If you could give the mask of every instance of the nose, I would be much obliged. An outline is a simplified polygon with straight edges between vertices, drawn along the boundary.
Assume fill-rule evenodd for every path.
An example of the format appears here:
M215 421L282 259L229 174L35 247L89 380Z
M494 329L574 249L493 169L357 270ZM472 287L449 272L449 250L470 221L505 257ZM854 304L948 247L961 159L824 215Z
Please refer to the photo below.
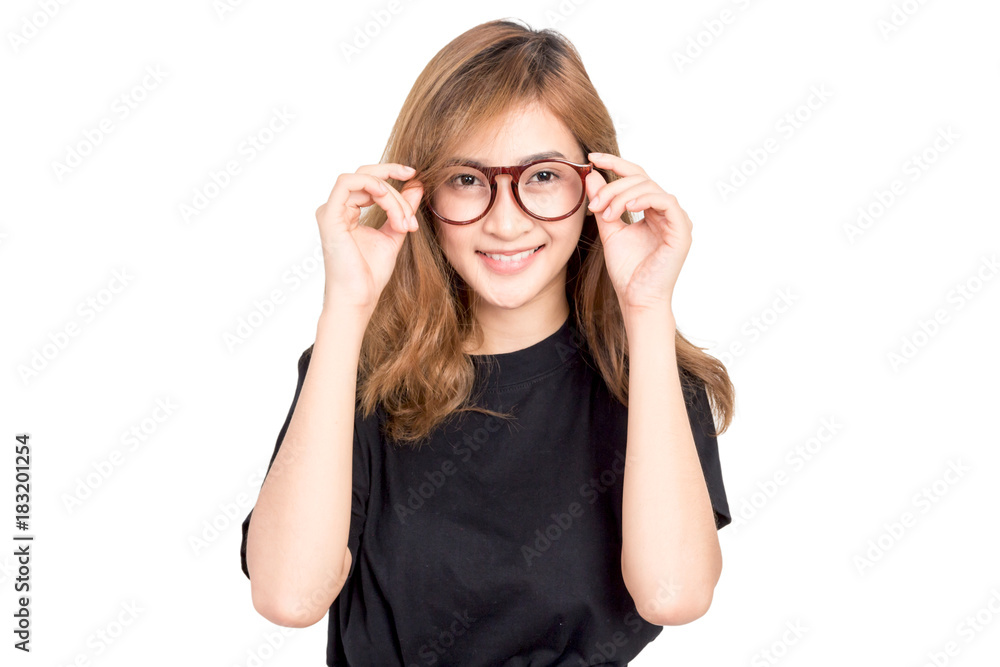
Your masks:
M533 219L519 207L513 195L512 186L512 176L505 174L499 174L495 179L497 190L495 201L483 220L483 231L499 238L514 239L529 231L535 223Z

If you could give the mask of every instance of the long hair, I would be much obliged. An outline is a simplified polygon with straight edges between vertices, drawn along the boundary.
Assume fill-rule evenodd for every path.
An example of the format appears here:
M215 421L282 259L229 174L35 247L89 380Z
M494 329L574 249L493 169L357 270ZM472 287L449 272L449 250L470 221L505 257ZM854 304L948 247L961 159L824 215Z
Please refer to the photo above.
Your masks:
M555 30L536 30L509 20L497 20L478 25L455 38L430 60L411 88L388 139L381 161L412 165L425 189L418 213L419 229L406 235L393 272L371 316L360 351L356 400L364 415L371 415L381 402L386 415L385 434L389 439L418 447L435 427L457 412L472 411L507 417L476 405L472 395L475 385L475 366L465 347L471 341L477 348L484 340L474 312L475 296L447 260L439 244L426 203L442 183L445 166L460 142L525 104L540 103L565 123L584 151L619 155L615 128L572 43ZM614 397L627 407L628 379L628 347L622 314L604 260L603 248L593 215L587 212L578 247L567 268L567 293L575 314L574 330ZM734 391L724 364L687 340L678 330L675 339L679 376L686 390L703 381L722 433L727 429L733 416ZM388 219L382 207L372 205L363 215L361 223L378 229ZM613 172L598 169L608 183L618 177ZM403 181L389 179L394 188L404 187ZM631 224L633 216L626 210L622 220Z

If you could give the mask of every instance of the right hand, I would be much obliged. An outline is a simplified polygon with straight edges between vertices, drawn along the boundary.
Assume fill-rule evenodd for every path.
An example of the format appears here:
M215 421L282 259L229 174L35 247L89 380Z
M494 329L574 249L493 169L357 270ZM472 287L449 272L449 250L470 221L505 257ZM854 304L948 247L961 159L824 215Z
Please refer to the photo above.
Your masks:
M415 216L423 191L422 183L415 180L405 185L401 194L384 179L394 178L404 182L414 177L415 170L395 162L361 166L354 174L339 174L327 202L319 207L316 212L320 232L325 268L324 308L339 306L354 307L370 315L393 271L398 253L408 231L415 231L416 223L410 228L409 217ZM387 221L378 229L359 224L361 208L378 204L387 214Z

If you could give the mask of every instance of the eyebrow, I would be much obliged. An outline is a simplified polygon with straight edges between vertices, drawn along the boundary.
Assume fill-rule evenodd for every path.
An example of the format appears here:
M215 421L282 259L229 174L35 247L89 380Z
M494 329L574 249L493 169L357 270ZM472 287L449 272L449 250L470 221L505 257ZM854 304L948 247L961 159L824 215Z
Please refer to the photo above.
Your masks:
M561 152L552 150L534 154L522 157L517 164L526 164L533 161L550 158L555 158L568 159ZM467 164L481 169L487 166L475 160L468 158L457 158L450 161L451 164Z

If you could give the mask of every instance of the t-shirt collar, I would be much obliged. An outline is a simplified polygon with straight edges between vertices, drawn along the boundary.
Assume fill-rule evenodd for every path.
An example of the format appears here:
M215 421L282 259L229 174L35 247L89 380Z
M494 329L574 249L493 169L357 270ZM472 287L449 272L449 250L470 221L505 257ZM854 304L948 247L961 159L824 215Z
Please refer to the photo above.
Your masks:
M580 338L576 333L573 311L571 307L570 314L558 330L544 339L526 348L506 353L486 355L470 355L476 368L477 384L485 382L487 391L526 382L543 375L568 363L581 353Z

